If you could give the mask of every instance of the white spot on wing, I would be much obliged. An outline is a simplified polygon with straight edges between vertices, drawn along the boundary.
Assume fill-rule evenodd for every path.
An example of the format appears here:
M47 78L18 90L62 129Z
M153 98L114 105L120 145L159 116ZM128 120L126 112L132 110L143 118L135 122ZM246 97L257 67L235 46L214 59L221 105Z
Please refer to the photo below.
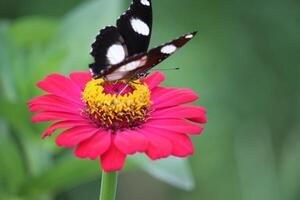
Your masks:
M141 3L146 6L150 6L150 2L147 0L140 0Z
M122 79L125 75L127 73L122 72L124 73L120 72L114 72L111 74L109 74L105 76L105 79L108 81L113 81Z
M132 62L127 64L121 67L120 67L118 71L122 71L125 72L134 70L140 66L140 62L138 61L134 61Z
M165 54L171 54L175 52L177 48L175 45L171 44L169 45L167 45L161 48L161 52Z
M188 35L186 35L185 38L190 39L194 37L194 35L190 34Z
M122 72L127 72L132 71L136 69L145 65L147 60L146 58L148 57L145 56L141 58L141 59L133 61L124 65L117 70L117 71Z
M139 34L146 36L148 36L150 32L150 28L149 27L146 23L141 20L137 18L132 18L130 21L132 27L134 31L138 33Z
M119 63L123 61L125 58L125 51L122 45L118 44L115 44L110 47L109 48L107 52L106 56L108 59L110 63L110 64L114 65Z

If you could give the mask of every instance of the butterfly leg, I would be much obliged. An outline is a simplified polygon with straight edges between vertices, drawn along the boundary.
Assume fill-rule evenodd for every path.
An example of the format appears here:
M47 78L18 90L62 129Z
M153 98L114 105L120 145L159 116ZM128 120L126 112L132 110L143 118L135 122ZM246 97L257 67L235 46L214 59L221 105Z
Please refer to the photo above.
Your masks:
M138 82L133 82L137 79L144 78L148 76L150 73L148 72L144 72L142 73L138 73L134 74L126 81L126 85L124 87L119 93L118 95L121 95L129 85L128 83L131 81L134 83L138 84L142 84Z
M137 82L133 82L135 81L134 78L135 80L135 76L133 76L127 80L124 87L119 93L118 95L121 95L126 89L129 85L129 82L133 81L132 82L138 84L141 84Z
M119 95L123 95L122 94L126 89L129 85L128 82L127 82L123 89L118 93L118 97Z

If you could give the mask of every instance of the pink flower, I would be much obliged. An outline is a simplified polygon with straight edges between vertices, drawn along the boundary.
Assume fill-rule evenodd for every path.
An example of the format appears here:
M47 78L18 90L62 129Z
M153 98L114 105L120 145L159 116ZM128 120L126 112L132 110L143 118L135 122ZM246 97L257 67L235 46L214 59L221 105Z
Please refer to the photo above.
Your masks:
M198 96L190 89L167 88L158 85L164 80L164 75L160 72L156 72L143 80L132 81L125 89L126 84L122 81L112 83L99 79L93 80L90 73L76 72L67 77L57 74L50 75L36 85L49 94L37 97L29 101L30 111L38 113L32 118L32 122L39 122L56 121L43 133L42 137L51 136L53 132L59 129L64 129L55 139L58 146L70 148L75 147L74 153L78 158L100 159L103 168L106 172L120 170L124 165L127 155L138 153L146 153L149 158L153 160L167 157L171 155L179 157L185 157L192 154L194 150L189 135L200 134L203 129L198 123L206 123L205 110L199 106L183 105L197 100Z

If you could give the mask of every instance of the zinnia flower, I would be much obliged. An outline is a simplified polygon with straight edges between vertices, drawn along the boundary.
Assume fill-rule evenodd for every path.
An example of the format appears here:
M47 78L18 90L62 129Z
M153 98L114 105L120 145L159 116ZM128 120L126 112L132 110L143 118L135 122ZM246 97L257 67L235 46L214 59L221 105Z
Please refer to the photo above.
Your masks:
M59 129L64 129L55 139L58 146L70 148L75 147L74 154L80 158L96 159L100 158L103 170L107 172L119 170L123 167L127 156L140 152L146 153L149 158L153 160L167 157L171 155L179 157L185 157L193 153L193 145L188 135L199 134L204 129L198 124L206 122L205 110L199 106L185 105L198 99L197 95L190 89L167 88L159 85L164 79L164 75L160 72L156 72L144 79L129 82L127 88L125 81L107 82L102 79L92 79L90 73L82 72L76 72L67 77L57 74L50 75L36 85L49 94L37 97L29 101L30 111L38 113L32 118L32 122L39 122L56 121L43 133L42 137L51 136L53 132Z

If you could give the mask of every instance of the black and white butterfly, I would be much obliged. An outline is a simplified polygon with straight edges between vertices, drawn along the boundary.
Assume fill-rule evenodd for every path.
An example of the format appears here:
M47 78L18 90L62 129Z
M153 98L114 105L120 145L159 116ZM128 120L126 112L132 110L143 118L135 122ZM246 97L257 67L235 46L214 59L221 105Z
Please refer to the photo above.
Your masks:
M116 26L108 26L101 30L92 46L90 54L94 57L95 62L89 65L94 78L104 77L106 81L112 81L124 79L130 80L138 77L142 74L146 74L149 70L164 60L185 44L195 36L196 32L190 33L182 36L170 42L152 49L147 52L151 36L152 28L152 5L151 0L133 0L133 1L129 9L122 15L121 15L117 21Z

